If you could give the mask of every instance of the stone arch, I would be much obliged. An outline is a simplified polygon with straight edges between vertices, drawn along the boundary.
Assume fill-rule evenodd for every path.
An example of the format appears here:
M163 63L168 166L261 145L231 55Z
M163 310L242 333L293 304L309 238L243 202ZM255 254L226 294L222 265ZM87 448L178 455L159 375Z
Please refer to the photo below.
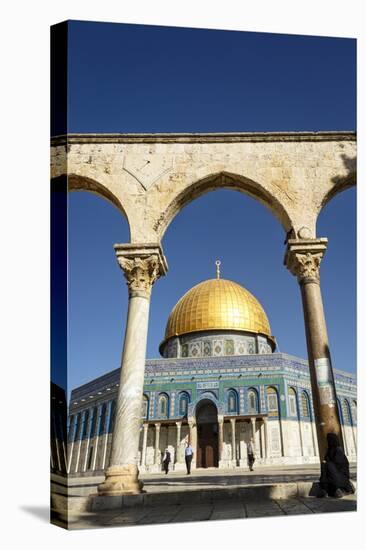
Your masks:
M215 395L211 391L206 391L200 395L193 401L189 403L188 410L188 416L191 418L196 416L197 408L199 408L203 403L207 401L211 401L216 407L219 414L223 414L223 406L219 402Z
M225 172L210 174L185 186L183 190L172 198L163 211L160 218L155 227L160 239L162 239L167 229L177 214L187 205L191 202L209 192L221 189L227 189L241 192L258 201L269 209L281 224L286 232L290 231L293 225L290 215L284 206L273 193L271 193L261 184L242 175Z
M317 219L325 207L335 196L344 191L356 185L357 173L356 156L348 156L345 154L341 155L344 168L346 173L338 176L334 176L331 180L333 184L323 197L320 204L320 207L317 214Z
M68 191L74 192L75 191L86 191L92 193L113 204L122 214L127 222L129 234L129 241L131 234L131 226L129 217L125 208L118 197L109 189L98 180L88 177L78 175L74 173L68 174Z

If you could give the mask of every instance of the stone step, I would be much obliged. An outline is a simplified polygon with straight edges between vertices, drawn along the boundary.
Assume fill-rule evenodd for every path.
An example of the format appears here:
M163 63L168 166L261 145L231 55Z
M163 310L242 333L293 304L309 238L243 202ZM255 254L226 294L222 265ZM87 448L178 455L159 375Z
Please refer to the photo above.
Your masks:
M287 499L301 497L307 497L313 485L313 481L298 481L300 482L281 483L222 488L208 489L203 490L199 489L188 491L172 491L161 493L145 493L133 495L113 496L108 496L90 495L87 508L93 512L101 510L123 509L129 507L141 506L145 507L164 505L177 505L207 503L212 503L219 500L246 501Z

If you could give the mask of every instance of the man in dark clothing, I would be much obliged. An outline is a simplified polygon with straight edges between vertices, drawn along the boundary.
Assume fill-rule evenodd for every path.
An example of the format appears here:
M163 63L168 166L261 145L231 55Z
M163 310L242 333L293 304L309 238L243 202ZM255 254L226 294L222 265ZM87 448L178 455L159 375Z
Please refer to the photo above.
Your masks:
M166 447L165 453L163 459L163 468L165 472L165 474L168 474L169 468L169 464L171 460L171 456L170 453Z
M247 446L248 463L250 471L253 471L253 465L255 461L254 450L254 442L253 438L250 438L250 440Z
M337 498L341 498L345 492L345 494L350 494L356 492L350 480L349 465L348 460L339 442L337 435L333 433L328 433L327 438L328 448L321 466L321 472L320 483L321 489L319 497L323 497L327 495Z

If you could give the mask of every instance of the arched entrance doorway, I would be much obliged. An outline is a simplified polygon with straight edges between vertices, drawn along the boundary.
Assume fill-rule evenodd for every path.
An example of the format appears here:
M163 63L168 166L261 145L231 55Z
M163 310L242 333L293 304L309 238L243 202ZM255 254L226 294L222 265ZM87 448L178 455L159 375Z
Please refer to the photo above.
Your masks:
M196 416L197 432L197 454L196 467L201 468L218 467L218 426L217 409L215 405L212 401L205 399L197 406Z

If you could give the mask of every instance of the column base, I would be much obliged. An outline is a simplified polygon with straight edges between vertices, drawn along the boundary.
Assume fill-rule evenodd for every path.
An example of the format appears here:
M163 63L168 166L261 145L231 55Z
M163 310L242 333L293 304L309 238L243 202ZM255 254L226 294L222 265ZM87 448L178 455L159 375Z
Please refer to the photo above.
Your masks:
M98 486L98 495L115 496L127 494L138 494L143 492L143 483L138 478L138 469L136 465L126 465L124 466L112 466L107 469L106 474L106 478L104 482Z

